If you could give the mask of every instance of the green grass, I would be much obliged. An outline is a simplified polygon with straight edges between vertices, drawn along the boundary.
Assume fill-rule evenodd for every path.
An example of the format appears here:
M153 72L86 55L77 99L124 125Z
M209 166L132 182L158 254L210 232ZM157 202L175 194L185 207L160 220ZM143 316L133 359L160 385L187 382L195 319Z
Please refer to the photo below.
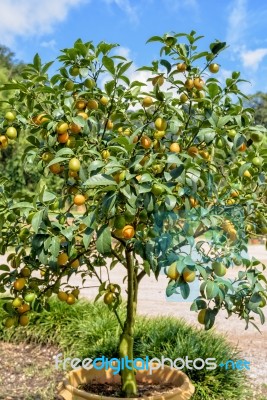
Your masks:
M64 354L64 357L95 358L103 355L109 358L118 357L117 347L120 331L114 315L102 304L94 304L83 300L70 307L66 304L53 299L50 301L51 311L32 315L30 325L26 328L6 329L0 328L0 339L14 342L25 341L43 344L56 344ZM216 359L218 364L229 359L235 360L240 358L237 351L221 336L214 333L196 329L184 321L169 317L147 318L139 317L136 324L135 343L135 357L145 358L147 355L151 358L164 356L172 359L188 357L192 359L200 358L205 359L211 357ZM226 400L245 399L247 395L246 379L244 373L231 370L222 370L218 367L214 370L184 370L195 385L196 392L192 400ZM0 320L4 313L0 307Z

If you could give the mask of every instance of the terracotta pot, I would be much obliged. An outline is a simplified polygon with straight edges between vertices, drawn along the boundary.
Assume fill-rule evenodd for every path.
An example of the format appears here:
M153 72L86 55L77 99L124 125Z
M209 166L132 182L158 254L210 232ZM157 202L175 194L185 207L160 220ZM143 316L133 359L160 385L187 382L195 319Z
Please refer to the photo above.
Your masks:
M66 378L58 387L58 393L66 400L83 400L87 399L94 400L130 400L124 398L101 396L96 394L92 394L76 388L81 384L89 383L91 381L100 383L111 382L120 382L120 374L113 375L113 371L111 368L107 369L96 370L93 368L89 370L81 368L71 371ZM136 374L137 382L145 382L149 384L172 383L176 386L171 391L152 396L138 397L138 400L189 400L192 396L195 390L195 389L186 374L181 371L166 366L162 369L154 370L150 376L147 370L138 370Z

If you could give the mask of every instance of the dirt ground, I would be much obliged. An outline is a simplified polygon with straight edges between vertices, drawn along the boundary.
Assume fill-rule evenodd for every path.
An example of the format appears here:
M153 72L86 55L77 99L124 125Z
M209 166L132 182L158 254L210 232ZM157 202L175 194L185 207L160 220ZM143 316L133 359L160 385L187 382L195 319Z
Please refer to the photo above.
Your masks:
M61 378L60 373L55 373L52 356L57 351L50 347L38 347L31 345L0 343L0 400L50 400L54 398L52 394L56 384ZM215 330L226 335L227 339L241 350L242 358L251 362L249 376L257 400L267 400L267 324L260 325L260 333L252 327L245 331L245 323L234 316L228 319L222 311L216 320ZM182 317L191 324L199 325L196 318L196 313L190 311L190 303L179 300L167 301L165 291L167 279L165 275L160 275L158 281L151 277L145 277L140 286L138 308L138 312L143 315L153 316L162 315L171 315L177 317ZM267 264L267 253L263 244L250 246L249 253ZM123 280L125 273L123 267L116 267L111 272L111 280L118 283L125 287ZM92 288L81 289L81 295L91 300L95 297L97 289ZM237 269L228 271L228 277L235 276ZM79 285L79 281L74 279L71 283ZM97 282L91 281L89 285L94 286ZM5 261L0 256L0 263Z

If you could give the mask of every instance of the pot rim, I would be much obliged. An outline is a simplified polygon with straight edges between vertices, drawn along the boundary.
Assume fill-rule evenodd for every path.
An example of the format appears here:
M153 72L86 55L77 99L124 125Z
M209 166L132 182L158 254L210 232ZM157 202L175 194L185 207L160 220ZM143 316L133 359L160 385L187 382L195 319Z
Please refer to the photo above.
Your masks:
M174 394L181 394L189 389L190 389L192 396L196 389L188 377L183 371L164 365L164 370L175 371L177 375L184 375L184 381L181 386L174 388L156 395L148 396L143 395L142 397L133 397L130 399L147 400L160 400L164 399L167 400L171 397L172 399ZM99 395L94 393L86 392L83 390L77 388L70 384L69 376L83 371L89 371L83 368L78 368L69 372L63 382L59 384L58 390L64 392L62 391L67 391L72 394L83 398L87 400L93 399L104 400L129 400L129 398L121 397L114 397ZM137 370L141 372L147 371L146 369ZM152 363L152 365L158 365L158 363ZM156 370L152 373L155 373L160 370Z

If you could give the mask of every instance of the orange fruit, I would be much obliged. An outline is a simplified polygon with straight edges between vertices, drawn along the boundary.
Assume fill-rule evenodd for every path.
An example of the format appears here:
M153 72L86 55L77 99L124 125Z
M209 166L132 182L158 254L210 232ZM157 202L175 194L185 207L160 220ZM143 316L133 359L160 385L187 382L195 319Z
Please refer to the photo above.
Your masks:
M58 163L54 163L56 164L51 165L49 168L50 171L55 174L59 174L62 170L61 165Z
M93 110L97 110L98 108L98 102L96 100L92 99L90 100L88 100L87 107L89 109Z
M146 98L145 96L142 102L143 107L148 107L152 105L153 104L153 100L150 96L146 96Z
M141 146L145 149L147 149L151 147L152 141L148 136L144 135L143 137L142 135L141 142Z
M167 127L167 121L162 118L160 118L160 117L156 119L155 122L155 126L157 130L161 131L165 131Z
M173 280L177 280L178 279L180 275L178 271L177 270L176 266L176 262L173 262L169 267L167 271L167 277Z
M185 81L184 86L187 87L185 88L189 90L193 88L194 86L194 80L190 78L189 78Z
M106 106L109 102L109 98L105 96L102 96L99 101L103 106Z
M114 294L111 292L107 292L104 296L104 303L108 305L112 303L114 299Z
M73 201L75 205L80 206L84 204L86 200L85 196L81 194L76 194Z
M69 259L68 254L66 253L62 253L58 255L57 261L57 265L60 266L64 266L68 263Z
M109 150L103 150L101 154L103 159L108 159L110 157L110 153Z
M66 122L59 122L57 126L56 131L58 135L65 134L63 133L67 132L69 126L68 125Z
M192 207L196 207L198 204L198 203L197 199L196 199L192 197L191 198L190 196L189 201Z
M69 129L71 133L76 134L80 133L82 128L81 127L81 126L76 124L72 122L72 123L69 124Z
M170 146L170 151L172 152L179 153L181 149L180 150L180 145L177 143L172 143Z
M246 150L247 148L246 144L244 143L238 148L239 149L237 150L242 152Z
M183 277L185 281L185 282L190 283L194 281L196 276L196 272L192 270L187 267L183 270Z
M80 100L77 100L75 104L75 108L77 108L79 110L83 110L85 109L87 104L86 100L82 99L78 99Z
M19 318L19 323L21 326L25 326L28 325L29 321L29 317L26 315L21 315Z
M76 158L72 158L69 162L69 169L76 172L80 170L81 165L79 160Z
M199 323L204 325L205 323L206 309L203 309L199 311L198 316L198 321Z
M155 86L155 85L162 86L164 82L164 77L161 75L157 76L152 79L152 85Z
M68 297L68 294L62 291L59 291L57 295L58 299L62 301L66 301Z
M187 151L190 156L195 157L198 153L198 148L195 146L191 146Z
M130 225L126 225L122 230L122 234L123 238L129 240L127 239L131 239L134 236L135 232L134 227Z
M76 299L74 295L72 294L68 294L67 298L66 300L67 304L71 305L75 303Z
M199 77L198 77L194 79L194 87L198 90L199 90L203 89L204 84L205 84L204 80Z
M67 131L66 132L62 134L58 134L57 139L57 140L59 143L63 143L63 144L67 143L68 139L69 139L69 135Z
M77 115L81 117L86 120L87 118L88 120L89 115L85 112L79 112Z
M77 260L72 261L70 265L72 268L78 268L80 266L79 259L75 259Z
M114 124L113 123L110 119L106 121L106 128L109 130L113 129Z
M13 284L15 290L20 291L23 289L26 283L26 282L25 278L18 278Z
M21 314L22 314L29 311L30 310L30 306L26 303L22 304L18 309L18 313Z
M0 135L0 149L6 149L8 145L8 138L4 135Z
M178 63L177 66L177 70L180 72L185 72L187 68L187 65L184 63Z

